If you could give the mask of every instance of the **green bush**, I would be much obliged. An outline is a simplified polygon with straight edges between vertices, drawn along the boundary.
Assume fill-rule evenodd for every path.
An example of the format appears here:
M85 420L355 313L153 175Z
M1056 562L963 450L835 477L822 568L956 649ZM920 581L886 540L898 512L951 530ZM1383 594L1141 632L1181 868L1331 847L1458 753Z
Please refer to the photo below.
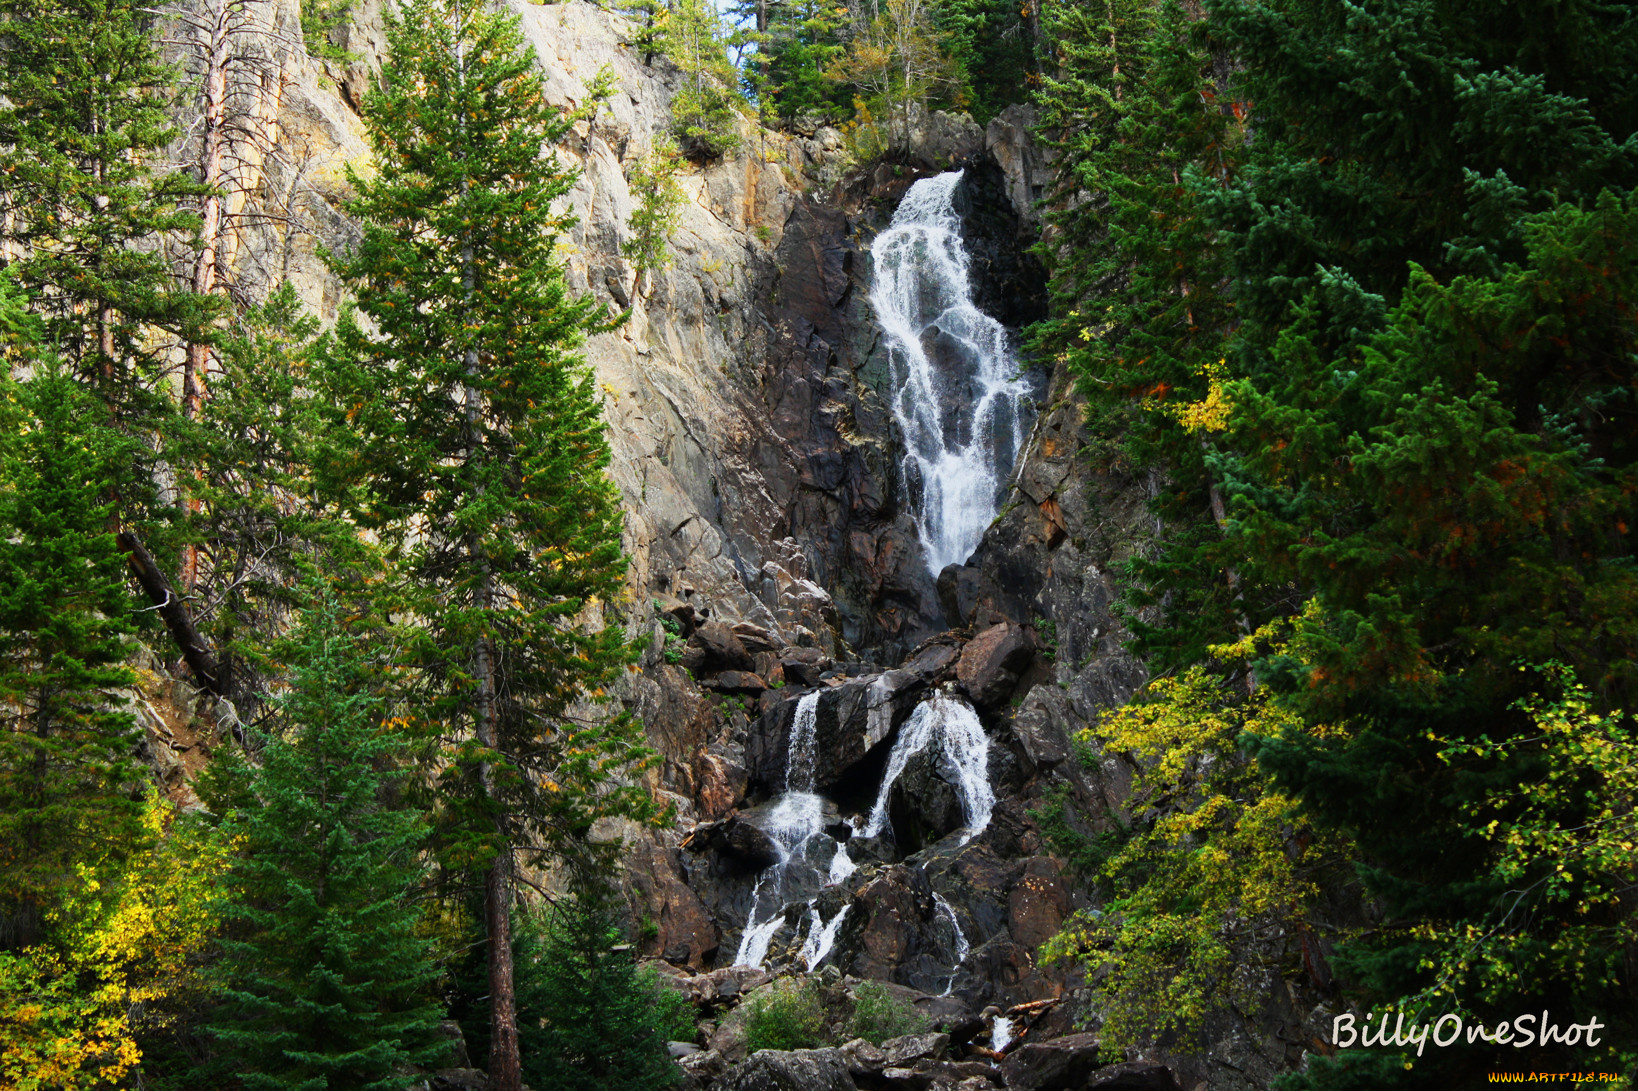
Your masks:
M746 1045L751 1052L767 1049L788 1050L815 1048L828 1044L829 1037L824 1003L818 982L812 979L800 985L791 979L778 982L747 1000Z
M651 967L646 967L639 972L639 980L654 993L654 1022L662 1037L669 1041L693 1042L698 1036L698 1027L693 1003L684 993L664 983L658 971Z
M925 1033L932 1023L925 1014L917 1011L907 1002L894 995L880 982L866 981L858 985L853 992L854 1008L846 1029L846 1039L863 1038L878 1046L886 1040L906 1035Z

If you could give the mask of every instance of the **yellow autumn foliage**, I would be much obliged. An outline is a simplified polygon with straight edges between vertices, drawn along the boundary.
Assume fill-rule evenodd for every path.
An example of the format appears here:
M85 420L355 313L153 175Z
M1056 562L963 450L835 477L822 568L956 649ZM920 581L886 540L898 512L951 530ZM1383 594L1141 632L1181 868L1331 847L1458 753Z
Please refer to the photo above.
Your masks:
M1212 648L1215 663L1152 681L1142 696L1081 735L1082 745L1127 757L1135 768L1129 811L1136 831L1103 866L1103 877L1114 895L1103 909L1077 913L1043 950L1046 959L1080 962L1099 996L1104 1051L1110 1058L1172 1032L1185 1039L1199 1030L1208 1014L1230 1004L1252 1011L1266 994L1269 973L1279 973L1292 954L1288 938L1304 926L1305 913L1319 894L1318 874L1341 857L1340 847L1308 828L1291 798L1273 789L1268 777L1238 748L1242 734L1274 735L1298 726L1263 690L1248 697L1233 671L1258 649L1294 652L1278 623L1235 645Z
M176 822L173 807L152 793L144 810L145 848L122 863L107 860L79 865L72 889L47 916L48 941L19 953L0 953L0 1089L7 1091L68 1091L115 1086L140 1063L137 1018L153 1026L166 1019L167 1000L197 985L193 960L215 934L215 916L210 907L228 863L231 847L206 826Z

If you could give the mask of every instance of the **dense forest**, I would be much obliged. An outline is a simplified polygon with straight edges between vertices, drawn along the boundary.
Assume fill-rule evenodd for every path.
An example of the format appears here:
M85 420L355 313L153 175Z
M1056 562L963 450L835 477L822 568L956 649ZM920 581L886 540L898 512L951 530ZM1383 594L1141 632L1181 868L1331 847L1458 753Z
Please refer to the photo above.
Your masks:
M1505 1070L1633 1076L1638 1046L1638 397L1638 10L1626 3L1439 0L793 0L609 0L625 50L668 82L668 127L625 157L619 268L602 296L570 282L577 162L625 89L607 67L565 108L523 27L534 7L405 0L387 19L381 57L361 54L363 4L308 0L283 24L250 0L205 0L159 9L125 0L0 0L0 870L0 1088L434 1088L433 1071L486 1069L489 1089L852 1088L855 1082L707 1082L666 1044L706 1042L720 1010L671 986L625 896L632 838L679 826L668 762L625 687L654 671L693 669L680 625L632 570L606 415L619 396L585 349L657 308L708 172L777 138L838 136L841 192L874 172L896 184L956 166L921 154L930 125L1027 116L1051 171L1027 245L1049 295L1019 343L1078 398L1079 480L1148 480L1145 541L1121 567L1117 612L1148 683L1073 738L1089 770L1118 757L1133 773L1109 815L1038 812L1073 901L1037 955L1084 1005L1102 1067L1196 1052L1215 1019L1264 1005L1261 963L1326 1016L1271 1085L1286 1091L1476 1087ZM354 98L367 151L333 181L344 241L317 247L339 302L327 312L286 280L238 274L239 239L284 214L237 191L245 158L275 156L268 120L248 95L280 51L370 86ZM864 983L840 1016L795 979L748 1000L750 1052L899 1039L932 1026L898 994ZM183 797L154 775L135 706L178 684L210 700ZM1017 1082L1005 1065L887 1087L1099 1086Z

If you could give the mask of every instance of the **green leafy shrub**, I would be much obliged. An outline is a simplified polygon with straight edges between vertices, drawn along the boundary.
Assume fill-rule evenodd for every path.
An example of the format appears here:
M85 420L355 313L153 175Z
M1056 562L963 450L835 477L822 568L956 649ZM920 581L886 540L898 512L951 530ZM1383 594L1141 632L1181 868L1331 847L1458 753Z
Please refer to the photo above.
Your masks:
M695 1008L687 995L663 982L658 971L651 967L646 967L639 972L639 980L654 992L654 1022L662 1037L669 1041L693 1042L698 1036Z
M853 992L854 1008L846 1027L846 1039L863 1038L878 1046L884 1041L901 1036L924 1033L932 1023L926 1015L915 1010L909 1003L893 994L881 982L867 981L857 986Z
M828 1044L829 1039L824 1002L817 981L811 980L801 984L791 980L782 980L747 1000L746 1045L751 1052L767 1049L784 1050L815 1048Z

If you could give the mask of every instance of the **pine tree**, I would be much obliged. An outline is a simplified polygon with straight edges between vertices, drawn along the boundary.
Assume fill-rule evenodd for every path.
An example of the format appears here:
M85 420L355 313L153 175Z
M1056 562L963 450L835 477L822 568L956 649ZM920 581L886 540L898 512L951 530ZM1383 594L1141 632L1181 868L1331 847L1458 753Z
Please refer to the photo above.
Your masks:
M0 102L0 173L4 173L4 241L22 286L29 289L45 324L45 343L98 389L117 422L134 431L151 426L170 409L160 383L166 362L154 343L156 331L190 341L209 341L205 328L214 306L192 293L177 291L159 242L162 236L191 239L198 220L180 204L201 188L181 172L154 174L149 165L176 136L167 111L175 74L157 55L146 9L127 0L5 0L0 5Z
M667 1054L657 982L641 974L615 922L607 892L590 885L554 906L542 922L543 938L536 963L524 970L519 995L526 1072L532 1086L553 1086L566 1091L656 1091L679 1083L680 1071Z
M610 456L592 376L575 350L602 318L592 301L572 297L552 250L569 220L551 209L574 179L550 151L569 123L543 99L542 79L512 17L426 0L409 5L392 31L382 90L368 99L364 115L376 157L376 173L352 178L363 239L335 262L371 327L345 315L319 376L326 396L353 432L355 448L324 471L362 525L376 534L395 570L386 607L407 620L405 658L419 689L410 698L448 744L439 795L445 865L483 876L492 1005L491 1087L515 1091L520 1081L509 935L515 850L523 847L531 859L587 852L589 827L602 814L650 815L647 793L613 780L648 757L630 720L597 714L596 702L632 659L629 644L600 616L622 593L621 515L616 491L604 472Z
M1168 527L1165 539L1131 561L1132 588L1122 606L1142 652L1158 666L1187 665L1239 626L1244 608L1234 559L1219 527L1226 514L1220 488L1205 461L1222 422L1200 420L1200 411L1226 377L1222 357L1234 316L1215 228L1202 214L1200 194L1231 179L1241 123L1233 107L1221 101L1203 28L1174 3L1122 0L1083 4L1053 1L1041 13L1057 62L1039 93L1041 138L1057 153L1056 185L1048 200L1048 232L1037 250L1049 268L1053 315L1030 331L1036 351L1064 359L1079 379L1107 465L1130 472L1142 467L1166 476L1151 505Z
M699 160L716 159L739 143L738 125L742 101L737 89L738 75L727 55L725 31L715 6L705 0L674 0L665 20L660 45L666 55L683 73L683 82L672 97L673 130L682 149L688 155Z
M53 360L35 361L35 376L23 383L0 381L0 617L0 923L0 946L22 945L37 937L40 914L54 903L77 863L117 858L139 833L141 796L134 752L139 733L119 691L134 684L123 639L130 633L130 604L124 590L123 559L108 525L111 510L105 492L123 456L121 437L99 424L99 408Z
M259 766L245 770L245 804L225 818L224 831L241 849L231 877L234 899L222 912L238 926L224 943L226 982L212 1031L228 1065L247 1089L393 1089L410 1085L404 1066L436 1061L443 1047L436 1033L440 1013L429 988L437 973L429 941L419 933L414 891L424 872L418 856L427 836L422 816L392 801L404 770L405 732L387 715L380 668L358 649L371 645L368 636L342 626L337 605L326 601L308 614L290 643L290 689L278 705L288 728L263 740Z
M260 304L247 309L222 336L215 360L219 381L211 398L203 400L195 417L173 421L169 447L181 462L201 468L189 491L195 503L189 514L190 531L200 546L200 579L215 592L208 607L199 610L198 622L217 652L218 688L235 702L241 719L248 723L267 688L260 664L268 639L283 630L304 600L300 586L305 576L342 577L349 567L371 562L368 547L314 490L313 472L344 439L338 438L304 380L315 353L319 322L305 310L293 287L286 282Z

